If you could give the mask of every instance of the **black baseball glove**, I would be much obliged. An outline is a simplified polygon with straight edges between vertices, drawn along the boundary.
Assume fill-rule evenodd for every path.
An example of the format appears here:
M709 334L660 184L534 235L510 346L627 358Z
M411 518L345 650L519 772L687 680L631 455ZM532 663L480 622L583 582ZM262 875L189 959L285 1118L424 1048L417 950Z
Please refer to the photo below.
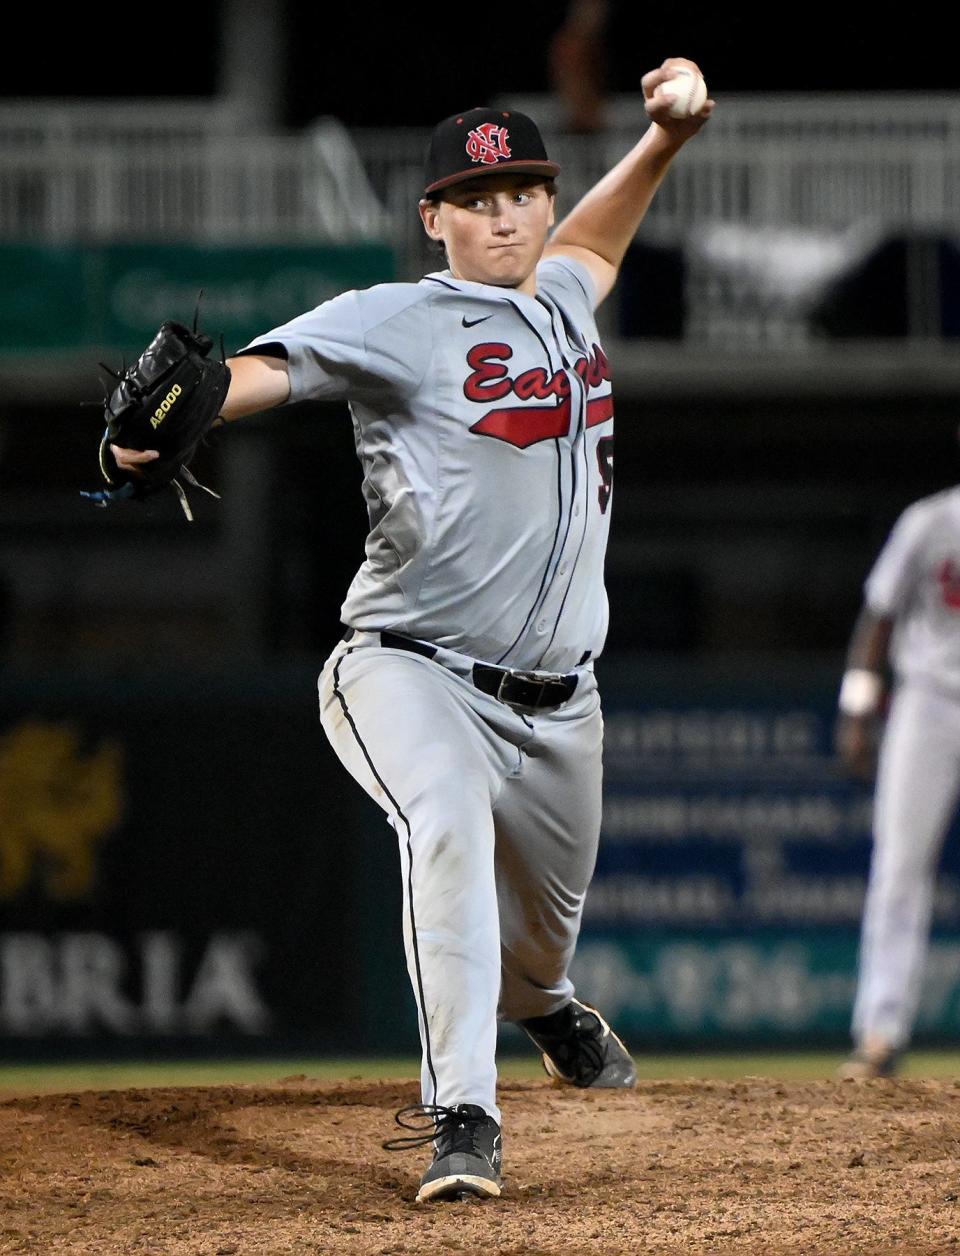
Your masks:
M218 497L195 479L188 467L198 447L218 417L230 383L230 371L221 352L219 360L208 356L213 346L211 337L173 321L166 321L137 361L120 374L109 372L117 382L105 403L106 428L100 444L99 461L108 488L81 494L103 508L121 499L143 500L169 485L175 489L188 520L193 518L181 480ZM160 458L144 464L136 476L119 469L109 445L138 450L157 449Z

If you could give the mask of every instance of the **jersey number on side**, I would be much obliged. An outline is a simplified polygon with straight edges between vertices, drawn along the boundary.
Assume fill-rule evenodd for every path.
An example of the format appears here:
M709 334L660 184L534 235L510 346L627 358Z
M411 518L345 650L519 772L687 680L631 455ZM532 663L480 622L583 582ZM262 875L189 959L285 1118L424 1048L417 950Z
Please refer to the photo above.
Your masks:
M596 451L601 481L598 490L598 499L601 513L607 513L613 483L614 441L614 436L604 436L598 442Z

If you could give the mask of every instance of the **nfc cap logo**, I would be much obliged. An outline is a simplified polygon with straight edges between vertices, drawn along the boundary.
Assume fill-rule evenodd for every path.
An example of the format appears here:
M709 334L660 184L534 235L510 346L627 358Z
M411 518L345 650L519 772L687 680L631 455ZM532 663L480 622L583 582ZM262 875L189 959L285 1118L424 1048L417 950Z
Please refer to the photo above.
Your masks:
M480 125L469 132L465 148L467 154L473 162L488 165L496 164L500 159L511 157L511 150L508 145L509 133L507 128L488 122Z

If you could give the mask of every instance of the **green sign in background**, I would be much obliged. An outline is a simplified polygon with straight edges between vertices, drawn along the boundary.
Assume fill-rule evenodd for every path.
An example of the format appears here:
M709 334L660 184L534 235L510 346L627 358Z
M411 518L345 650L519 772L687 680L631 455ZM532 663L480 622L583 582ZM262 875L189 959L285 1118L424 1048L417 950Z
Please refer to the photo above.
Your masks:
M200 324L218 336L222 333L227 353L234 352L254 337L346 290L393 279L394 253L386 244L225 246L139 243L63 247L14 245L0 247L0 352L99 347L138 351L166 318L191 323L201 289Z
M581 939L574 965L574 981L599 1003L621 1032L643 1042L661 1041L694 1045L728 1041L799 1045L843 1041L848 1035L854 999L859 936L854 930L770 929L708 934L678 930L621 935L590 932ZM924 975L915 1029L918 1037L932 1042L953 1037L960 1031L960 939L954 933L933 937Z

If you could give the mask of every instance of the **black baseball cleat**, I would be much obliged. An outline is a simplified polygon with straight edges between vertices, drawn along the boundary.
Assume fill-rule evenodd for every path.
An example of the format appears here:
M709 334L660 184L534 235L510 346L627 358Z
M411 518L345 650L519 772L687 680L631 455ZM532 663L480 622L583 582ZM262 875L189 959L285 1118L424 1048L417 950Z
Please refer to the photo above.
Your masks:
M498 1123L476 1104L462 1104L451 1107L419 1104L399 1110L395 1117L396 1123L403 1128L418 1131L413 1137L390 1140L382 1145L389 1150L400 1150L434 1142L434 1159L421 1179L417 1202L457 1199L472 1196L483 1198L499 1197L501 1190L501 1132ZM429 1122L428 1128L405 1119L411 1115L426 1118Z
M548 1075L560 1083L585 1088L632 1088L636 1082L636 1069L627 1048L596 1009L574 999L563 1008L549 1016L518 1021L520 1026L542 1052L543 1064Z

